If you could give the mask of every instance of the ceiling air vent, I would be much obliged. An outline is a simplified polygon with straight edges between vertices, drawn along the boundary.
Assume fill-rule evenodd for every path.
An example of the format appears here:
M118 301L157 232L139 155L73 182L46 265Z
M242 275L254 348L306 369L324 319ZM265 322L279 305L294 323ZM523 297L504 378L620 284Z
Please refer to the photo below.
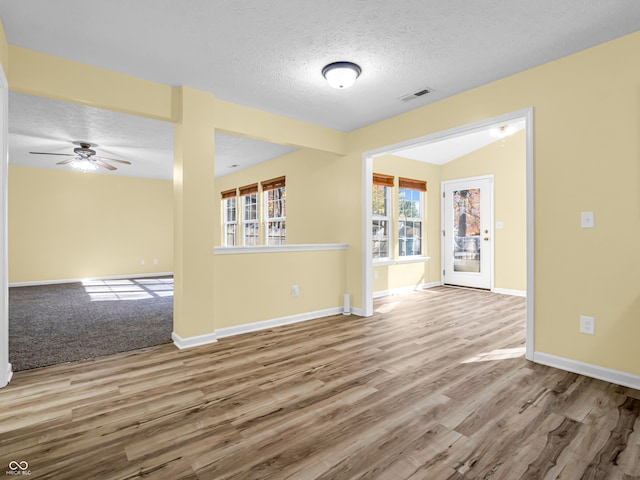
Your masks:
M426 88L414 93L408 94L398 98L398 100L405 102L407 102L413 100L430 93L434 90L430 88Z

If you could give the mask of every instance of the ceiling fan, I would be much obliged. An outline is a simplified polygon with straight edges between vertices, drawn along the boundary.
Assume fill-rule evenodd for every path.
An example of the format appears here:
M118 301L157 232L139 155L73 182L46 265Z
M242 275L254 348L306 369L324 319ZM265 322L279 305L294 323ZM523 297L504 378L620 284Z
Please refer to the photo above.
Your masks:
M73 148L74 154L38 152L28 152L33 154L67 156L72 158L66 159L56 163L59 165L64 165L69 164L73 167L84 172L92 171L102 167L112 171L118 169L106 161L113 162L129 165L133 164L131 162L124 160L99 156L95 153L98 153L90 147L96 147L96 145L86 142L72 142L79 147Z

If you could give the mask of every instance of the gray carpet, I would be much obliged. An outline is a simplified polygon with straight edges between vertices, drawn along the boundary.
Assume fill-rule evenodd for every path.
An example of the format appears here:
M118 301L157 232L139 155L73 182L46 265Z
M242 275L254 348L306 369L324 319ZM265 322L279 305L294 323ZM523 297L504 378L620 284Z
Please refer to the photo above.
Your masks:
M173 315L173 277L153 277L155 278L100 281L39 286L9 288L9 359L15 371L92 358L171 342Z

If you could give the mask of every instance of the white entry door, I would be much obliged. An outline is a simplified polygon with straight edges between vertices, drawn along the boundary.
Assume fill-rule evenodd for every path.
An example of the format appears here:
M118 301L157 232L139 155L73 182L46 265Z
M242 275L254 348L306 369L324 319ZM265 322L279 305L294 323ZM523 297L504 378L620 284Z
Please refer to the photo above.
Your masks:
M493 231L492 227L493 207L493 177L480 177L442 182L443 200L443 229L442 233L443 271L443 280L445 284L486 289L491 289L491 273L493 266Z

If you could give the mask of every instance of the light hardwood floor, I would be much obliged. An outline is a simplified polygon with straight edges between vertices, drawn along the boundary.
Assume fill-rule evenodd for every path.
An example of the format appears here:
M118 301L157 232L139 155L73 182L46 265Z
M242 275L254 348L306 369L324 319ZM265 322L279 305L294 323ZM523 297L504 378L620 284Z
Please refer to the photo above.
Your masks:
M180 351L168 345L77 363L18 372L9 386L0 391L0 463L28 461L31 478L95 479L357 479L636 479L640 478L640 392L524 361L524 299L489 293L441 287L408 295L376 299L374 317L338 316L225 339L213 345Z

